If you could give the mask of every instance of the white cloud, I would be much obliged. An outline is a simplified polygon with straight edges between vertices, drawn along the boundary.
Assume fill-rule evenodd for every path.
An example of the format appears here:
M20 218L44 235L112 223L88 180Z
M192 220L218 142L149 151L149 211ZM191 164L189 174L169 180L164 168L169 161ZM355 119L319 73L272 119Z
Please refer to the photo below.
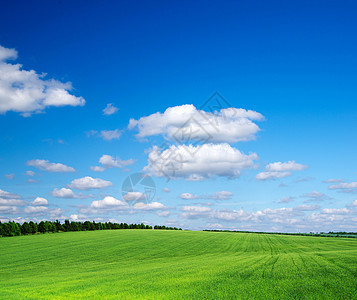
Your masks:
M333 178L323 181L325 183L336 183L344 181L341 179L336 179Z
M35 159L36 160L31 160L27 162L28 167L29 166L32 166L38 168L38 169L50 172L75 172L75 169L73 168L60 163L51 163L47 160Z
M122 201L110 196L108 196L101 200L93 201L90 206L92 208L106 209L113 208L128 208L128 204L126 202Z
M157 214L157 215L161 217L166 217L170 215L170 211L160 211L155 213Z
M144 200L146 198L145 194L144 194L140 192L129 192L123 196L123 199L126 201L133 201Z
M19 210L18 207L14 206L0 206L0 213L7 214L13 214L18 213Z
M0 198L9 199L11 198L18 199L22 197L20 196L19 195L15 193L11 193L0 189Z
M40 214L45 212L49 209L47 207L43 206L29 206L24 209L25 213L32 214Z
M26 171L26 175L32 177L36 174L36 173L30 170L28 171Z
M119 157L115 158L109 155L101 155L103 156L99 159L99 163L103 165L104 166L97 166L91 167L91 170L99 172L101 172L109 168L122 168L129 165L133 164L137 160L131 159L125 160L121 160Z
M189 193L183 193L178 197L185 200L197 199L200 198L196 195Z
M282 178L286 177L291 175L291 172L279 172L275 171L277 172L262 172L257 174L256 177L257 180L266 180Z
M106 115L111 115L116 113L119 109L116 107L111 103L109 103L103 110L103 114Z
M103 130L100 132L100 136L106 141L110 141L114 139L119 139L121 136L121 131L118 129L114 129L116 130Z
M331 199L328 196L323 193L321 193L317 191L312 191L312 192L304 194L302 197L309 198L311 200L316 201L320 201L328 199Z
M131 129L138 128L137 138L143 138L156 135L162 135L170 139L180 142L183 138L190 141L199 140L207 140L211 142L223 142L234 143L240 141L246 141L255 139L255 134L261 129L252 121L257 121L265 119L262 115L254 111L234 108L221 109L220 111L208 112L198 110L191 104L172 107L167 108L164 113L158 112L148 116L143 117L138 120L131 119L128 128Z
M5 176L6 178L11 180L15 178L15 174L13 173L11 174L5 174Z
M209 198L211 199L218 200L226 200L231 199L231 198L233 195L233 193L228 191L220 191L216 192L213 196L212 194Z
M71 214L69 218L70 221L79 222L83 222L88 220L88 217L84 215L72 214Z
M68 187L76 189L84 190L93 189L100 189L108 187L113 185L112 182L108 181L98 178L94 178L87 176L85 177L73 180L69 186L68 184Z
M102 172L106 170L107 169L101 166L92 166L89 168L93 171L98 172Z
M341 183L333 185L331 185L330 184L329 189L333 190L336 189L353 189L357 188L357 182L353 182L349 183L345 182L341 182Z
M166 187L161 190L164 192L169 193L170 191L170 189Z
M6 198L8 199L0 198L0 206L22 206L26 205L26 202L22 200L18 199L12 199Z
M357 206L357 199L353 201L351 205L353 206Z
M300 171L305 169L309 166L307 166L300 164L294 162L296 161L291 161L287 162L283 162L285 163L279 162L271 163L266 166L266 170L274 172L275 171Z
M147 203L139 202L134 204L133 208L139 210L162 210L167 209L167 207L161 203L157 202Z
M345 208L337 208L339 209L333 208L324 208L323 210L322 208L322 213L327 214L347 214L351 212L349 209Z
M265 169L266 171L257 174L256 177L257 180L271 180L275 179L282 178L292 175L291 171L300 171L306 169L308 166L296 163L294 162L296 161L289 161L287 162L277 162L266 165Z
M8 49L0 46L0 114L12 111L22 113L23 116L29 116L34 113L42 112L46 107L53 106L83 106L85 102L84 98L73 96L68 92L72 90L72 86L70 82L65 83L52 79L44 80L45 74L39 74L33 70L27 71L22 69L22 65L18 64L12 64L5 61L17 58L17 51L13 49Z
M39 206L48 205L48 200L44 198L40 197L38 197L33 201L31 203L32 205Z
M293 201L294 197L284 197L280 199L279 203L288 203Z
M38 183L39 181L31 178L26 181L29 183Z
M187 180L191 180L193 175L202 178L207 178L217 176L232 178L240 177L241 171L246 169L250 169L254 167L254 160L258 159L257 154L253 153L246 155L242 153L237 149L232 147L228 144L205 144L196 146L191 146L181 145L177 146L173 145L168 149L161 151L158 147L154 146L148 157L148 164L143 170L154 176L162 177L183 178Z
M16 50L14 49L6 48L2 46L0 46L0 62L4 62L2 61L17 59L18 55Z
M71 199L76 198L76 196L74 192L70 189L66 188L56 189L56 188L51 192L52 196L53 196L57 198L66 198Z

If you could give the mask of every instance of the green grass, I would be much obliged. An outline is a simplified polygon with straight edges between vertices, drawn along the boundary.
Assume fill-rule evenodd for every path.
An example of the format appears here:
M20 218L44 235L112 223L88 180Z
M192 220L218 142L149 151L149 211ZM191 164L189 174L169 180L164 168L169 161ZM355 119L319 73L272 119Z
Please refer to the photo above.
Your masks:
M352 239L255 234L176 231L128 230L107 230L109 231L74 232L5 238L0 238L0 299L44 298L71 299L96 299L100 298L141 299L293 299L357 299L357 239Z

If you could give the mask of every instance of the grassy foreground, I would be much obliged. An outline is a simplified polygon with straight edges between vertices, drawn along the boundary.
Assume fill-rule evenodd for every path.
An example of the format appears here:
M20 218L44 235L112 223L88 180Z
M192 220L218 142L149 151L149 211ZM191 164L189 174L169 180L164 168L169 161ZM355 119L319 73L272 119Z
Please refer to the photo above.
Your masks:
M42 298L93 299L103 298L140 299L233 299L239 298L250 299L357 299L357 239L292 236L214 232L165 231L137 230L113 230L111 231L74 232L5 238L0 238L0 299Z

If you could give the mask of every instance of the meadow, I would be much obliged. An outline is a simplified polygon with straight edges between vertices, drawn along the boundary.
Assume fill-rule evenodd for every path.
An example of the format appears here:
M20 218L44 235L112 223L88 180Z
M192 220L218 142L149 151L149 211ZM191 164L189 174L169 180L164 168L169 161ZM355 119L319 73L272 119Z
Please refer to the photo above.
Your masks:
M247 233L177 231L143 230L102 230L94 231L38 234L34 235L0 238L0 299L98 299L102 298L139 299L357 299L357 239L299 236L270 235Z

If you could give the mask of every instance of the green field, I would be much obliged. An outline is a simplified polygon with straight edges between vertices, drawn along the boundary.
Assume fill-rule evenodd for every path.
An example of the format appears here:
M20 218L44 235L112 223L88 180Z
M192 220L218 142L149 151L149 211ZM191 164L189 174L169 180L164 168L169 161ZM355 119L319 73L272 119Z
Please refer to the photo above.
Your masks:
M105 231L57 233L7 238L0 238L0 299L44 298L79 299L117 298L124 299L252 299L357 299L357 239L293 236L236 233L144 230L107 230Z

